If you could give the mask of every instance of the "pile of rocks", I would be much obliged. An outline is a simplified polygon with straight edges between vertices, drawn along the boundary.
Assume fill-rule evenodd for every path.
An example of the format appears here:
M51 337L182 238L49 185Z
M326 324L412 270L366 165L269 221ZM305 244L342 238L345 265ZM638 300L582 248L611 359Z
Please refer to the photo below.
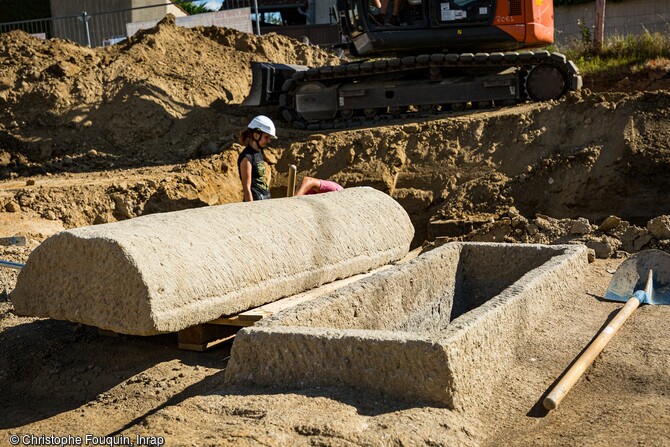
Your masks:
M494 219L462 237L444 239L493 242L514 242L552 244L584 244L592 250L591 257L598 258L622 257L641 250L655 248L670 252L670 215L662 215L649 220L644 227L633 224L616 216L609 216L599 224L594 224L582 217L575 219L559 219L540 214L530 221L522 215L512 206L506 216Z

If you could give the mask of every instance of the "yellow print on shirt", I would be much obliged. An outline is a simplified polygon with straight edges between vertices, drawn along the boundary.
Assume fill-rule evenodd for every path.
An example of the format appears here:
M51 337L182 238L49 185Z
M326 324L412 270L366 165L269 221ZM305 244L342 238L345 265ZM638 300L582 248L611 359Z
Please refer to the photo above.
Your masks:
M263 161L258 161L256 164L259 176L259 180L258 181L260 186L264 187L264 189L267 189L267 172L265 164Z

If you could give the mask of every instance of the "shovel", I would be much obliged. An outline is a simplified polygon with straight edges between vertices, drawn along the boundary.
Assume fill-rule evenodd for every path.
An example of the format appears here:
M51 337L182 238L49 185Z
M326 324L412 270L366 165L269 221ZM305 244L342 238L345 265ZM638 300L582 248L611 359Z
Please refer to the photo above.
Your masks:
M625 305L580 356L545 398L542 403L547 410L552 410L556 408L568 392L578 380L624 323L640 304L653 304L657 305L670 304L670 254L657 250L646 250L633 255L620 264L613 276L604 297L608 300L626 302Z
M0 267L5 267L19 270L25 266L25 264L8 261L0 260Z

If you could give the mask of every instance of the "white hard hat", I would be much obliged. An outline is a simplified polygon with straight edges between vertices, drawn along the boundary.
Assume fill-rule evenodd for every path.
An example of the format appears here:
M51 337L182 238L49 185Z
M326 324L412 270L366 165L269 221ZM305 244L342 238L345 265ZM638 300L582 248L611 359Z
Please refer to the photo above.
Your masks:
M258 115L252 119L248 126L249 129L255 130L259 130L272 136L276 138L275 126L271 119L266 116L262 115Z

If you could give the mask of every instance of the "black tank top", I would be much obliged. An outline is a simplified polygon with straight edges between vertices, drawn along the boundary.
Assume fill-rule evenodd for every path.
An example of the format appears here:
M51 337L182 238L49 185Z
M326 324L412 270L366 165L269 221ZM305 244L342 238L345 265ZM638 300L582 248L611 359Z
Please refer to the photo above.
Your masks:
M265 180L266 168L262 151L258 152L248 145L240 154L237 161L238 171L239 176L241 180L240 164L244 158L248 159L251 165L252 170L251 175L251 192L254 200L261 200L270 199L270 192L267 184Z

